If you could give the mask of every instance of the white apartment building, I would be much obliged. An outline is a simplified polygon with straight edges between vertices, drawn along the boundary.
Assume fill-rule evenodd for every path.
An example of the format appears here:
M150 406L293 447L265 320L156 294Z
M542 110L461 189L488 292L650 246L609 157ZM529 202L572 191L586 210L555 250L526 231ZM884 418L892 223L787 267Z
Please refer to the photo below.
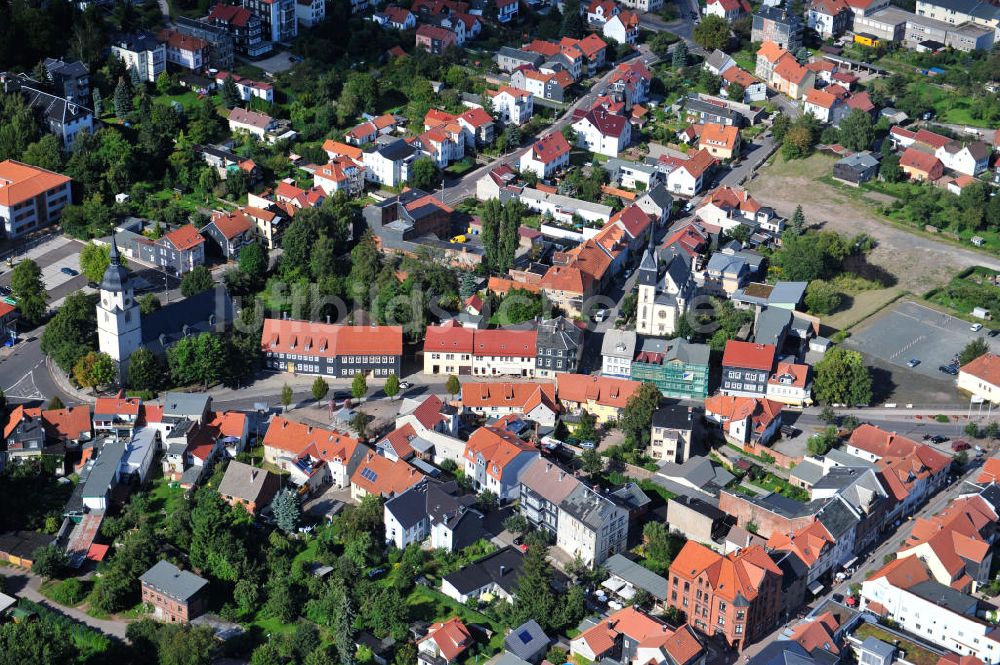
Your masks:
M511 123L517 125L522 125L528 122L533 114L533 96L530 92L510 87L505 87L495 91L486 91L487 95L491 96L494 117L505 123Z
M128 69L135 69L138 73L141 80L146 82L155 83L157 76L166 70L167 54L166 46L158 41L154 36L148 33L136 33L138 34L120 35L112 42L111 49L113 54L122 60Z
M0 162L0 237L15 238L35 230L43 228L57 222L64 207L72 203L71 178L63 175L11 160Z
M325 0L296 0L295 14L298 23L301 27L310 28L321 22L325 19Z

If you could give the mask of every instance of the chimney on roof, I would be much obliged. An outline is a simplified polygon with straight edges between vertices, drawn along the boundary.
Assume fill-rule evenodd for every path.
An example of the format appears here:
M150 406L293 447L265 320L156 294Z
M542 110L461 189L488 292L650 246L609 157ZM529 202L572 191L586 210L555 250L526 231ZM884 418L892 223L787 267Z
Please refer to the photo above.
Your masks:
M500 565L499 571L499 575L502 577L506 572L506 566L504 565Z

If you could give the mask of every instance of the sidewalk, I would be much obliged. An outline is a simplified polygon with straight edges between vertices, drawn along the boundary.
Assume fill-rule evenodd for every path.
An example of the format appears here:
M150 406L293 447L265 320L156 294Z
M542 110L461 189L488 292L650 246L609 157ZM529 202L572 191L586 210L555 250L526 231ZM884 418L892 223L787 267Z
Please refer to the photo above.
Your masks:
M73 386L69 378L52 360L49 356L45 356L45 362L47 371L60 391L76 400L80 403L87 404L96 402L97 397L91 392L82 391Z

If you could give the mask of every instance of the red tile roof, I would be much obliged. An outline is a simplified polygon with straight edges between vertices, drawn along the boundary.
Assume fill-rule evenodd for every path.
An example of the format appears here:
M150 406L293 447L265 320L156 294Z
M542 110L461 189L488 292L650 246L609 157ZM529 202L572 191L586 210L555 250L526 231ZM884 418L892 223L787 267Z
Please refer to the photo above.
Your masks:
M333 156L341 155L357 161L363 158L363 150L359 147L350 145L330 139L327 139L323 144L322 149Z
M776 350L773 345L766 345L734 340L730 340L726 345L722 361L722 367L734 367L761 370L769 372L774 368Z
M13 207L55 188L70 182L70 177L11 160L0 161L0 206Z
M961 367L961 372L968 374L994 386L1000 386L1000 355L991 353L987 353L973 360Z
M628 121L623 116L610 113L603 109L593 109L584 115L583 119L587 120L602 136L609 136L615 138L619 138L624 131Z
M379 355L402 356L402 326L358 326L336 325L293 320L265 319L261 339L262 350L283 353L298 353L328 358L344 355Z
M493 118L482 107L475 107L477 108L472 108L458 116L459 120L463 120L474 128L480 128L494 122Z
M482 456L486 461L486 473L494 478L501 479L505 468L509 463L523 453L536 452L535 448L507 430L499 427L485 426L478 429L472 433L466 444L464 455L468 461L475 462L478 456Z
M764 41L757 52L757 56L762 56L769 62L772 64L776 63L781 57L789 52L782 48L778 44L772 41Z
M983 484L994 483L1000 482L1000 458L992 457L986 460L977 477L975 482Z
M675 664L684 665L690 662L702 653L703 647L688 625L674 629L631 606L616 612L582 633L576 639L584 640L599 660L618 643L621 636L626 636L640 648L665 649Z
M471 329L467 329L452 321L436 326L428 326L425 333L424 346L424 353L440 352L447 353L471 354L473 350L475 331Z
M360 441L344 433L290 420L282 416L275 416L271 421L263 440L263 446L279 450L297 459L307 455L326 462L338 460L345 463L353 456L358 446L362 445Z
M434 429L441 422L448 418L441 411L444 403L440 398L435 395L430 395L415 409L413 410L412 415L420 422L422 426L428 429Z
M456 616L444 622L434 623L429 628L426 636L417 641L417 645L427 640L432 640L437 646L438 650L447 662L455 660L472 645L473 641L470 632L463 622Z
M562 401L568 401L581 404L585 404L591 401L601 405L621 409L627 406L628 401L641 385L638 381L601 376L580 374L559 373L556 377L558 398Z
M126 397L124 391L120 391L115 397L98 398L95 403L94 412L95 415L110 415L131 416L138 417L141 406L141 399L136 397L132 398Z
M935 133L925 129L919 129L916 133L915 138L916 142L930 146L936 149L944 146L949 143L952 139Z
M751 602L758 597L763 580L768 573L778 577L782 577L782 572L767 554L762 546L756 545L723 556L694 541L688 541L671 564L669 569L671 574L690 580L694 580L704 573L709 587L713 590L715 595L732 602L739 596Z
M709 397L705 401L705 407L706 413L716 415L722 422L740 421L750 417L753 432L760 434L767 430L774 420L779 417L784 405L779 402L763 398L729 396L719 394Z
M231 240L239 235L247 232L253 227L253 223L240 209L229 212L219 212L213 215L212 221L225 238Z
M493 329L491 330L475 330L473 354L477 356L498 356L535 357L537 353L537 330L515 330Z
M393 461L385 457L369 452L362 462L351 476L351 484L370 494L389 497L400 494L418 483L425 478L423 474L405 462L401 461Z
M531 150L535 159L545 164L551 163L570 152L571 148L566 139L561 132L552 132L533 143Z
M932 176L934 172L942 168L941 162L932 154L924 152L913 147L910 147L905 150L900 159L900 166L914 169L918 171Z
M551 411L558 412L555 385L526 382L504 382L500 383L482 382L467 382L462 384L461 400L465 408L485 408L500 407L520 410L526 414L541 403L548 406Z
M196 228L192 224L188 224L165 234L164 239L168 241L179 251L187 251L204 243L204 239Z

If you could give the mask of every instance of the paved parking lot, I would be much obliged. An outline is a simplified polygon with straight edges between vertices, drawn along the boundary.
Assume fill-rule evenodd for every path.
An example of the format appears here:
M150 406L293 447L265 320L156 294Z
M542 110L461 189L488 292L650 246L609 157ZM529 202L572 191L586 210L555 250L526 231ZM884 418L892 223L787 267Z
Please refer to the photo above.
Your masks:
M59 236L34 248L26 254L18 257L16 262L29 258L35 261L41 269L43 281L48 292L50 306L56 306L66 295L86 286L86 279L81 273L73 276L64 273L60 270L65 267L80 273L79 254L83 244L65 236ZM12 271L4 264L4 273L0 275L0 285L9 286Z
M945 376L938 368L951 362L967 343L979 336L984 336L985 330L977 333L971 331L969 323L911 301L903 301L893 306L855 332L844 344L848 347L858 350L894 368L908 369L905 364L911 359L917 359L921 364L909 371L939 380ZM1000 338L986 338L994 351L1000 350Z

